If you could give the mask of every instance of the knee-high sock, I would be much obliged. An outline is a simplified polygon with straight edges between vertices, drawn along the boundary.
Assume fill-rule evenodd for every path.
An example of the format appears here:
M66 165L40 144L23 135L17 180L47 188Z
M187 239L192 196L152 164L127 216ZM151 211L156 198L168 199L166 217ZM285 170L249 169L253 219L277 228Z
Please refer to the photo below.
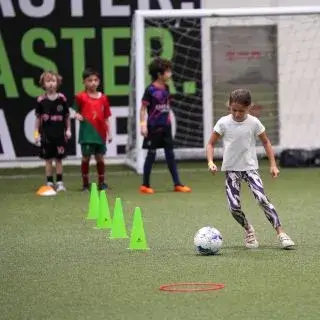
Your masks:
M98 183L100 184L104 183L105 173L105 165L103 160L99 161L97 161L96 165L97 169L98 179Z
M181 185L178 172L174 154L173 149L165 149L165 154L167 165L172 177L175 186L176 185Z
M81 167L81 172L82 176L83 186L88 186L89 184L89 161L86 161L82 160Z
M150 176L153 164L155 162L156 154L156 150L152 149L148 151L145 161L144 165L143 180L143 185L149 187L150 187Z

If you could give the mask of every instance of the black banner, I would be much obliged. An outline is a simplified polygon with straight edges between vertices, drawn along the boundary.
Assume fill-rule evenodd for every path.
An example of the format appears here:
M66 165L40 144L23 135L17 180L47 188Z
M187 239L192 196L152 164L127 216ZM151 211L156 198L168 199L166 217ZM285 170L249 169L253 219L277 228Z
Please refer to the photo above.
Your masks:
M0 160L37 156L38 152L32 141L33 129L33 110L35 106L35 97L43 93L38 84L38 79L43 70L58 70L64 78L61 91L67 96L70 106L75 92L82 90L82 84L81 73L88 65L101 71L102 81L101 89L109 96L115 118L115 139L110 156L116 156L124 151L126 128L126 113L125 109L128 105L129 86L131 21L132 15L136 9L200 8L200 0L189 1L171 0L102 0L98 1L68 0L61 1L55 0L26 0L22 1L0 0L0 18L1 22L0 49ZM75 127L73 122L73 139L70 144L69 155L77 155Z

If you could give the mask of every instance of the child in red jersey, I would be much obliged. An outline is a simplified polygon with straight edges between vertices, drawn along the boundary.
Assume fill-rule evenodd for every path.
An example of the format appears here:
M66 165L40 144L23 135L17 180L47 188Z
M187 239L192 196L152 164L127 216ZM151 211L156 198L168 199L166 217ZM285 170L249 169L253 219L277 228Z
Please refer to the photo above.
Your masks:
M105 167L104 160L104 156L106 152L106 141L111 142L112 140L110 121L111 112L108 97L101 92L97 91L100 83L100 76L98 72L90 68L89 68L84 71L82 76L84 84L84 91L76 94L74 108L76 111L76 119L80 120L79 141L81 145L82 156L81 173L82 171L83 188L84 191L89 190L89 164L91 156L95 156L97 168L99 189L102 190L109 188L105 182L104 177Z
M66 140L71 138L69 110L66 97L61 93L57 92L63 78L58 73L50 71L45 71L40 77L40 85L45 91L45 93L37 98L36 116L34 137L36 145L40 145L40 157L45 160L46 184L51 187L55 187L57 191L66 191L65 187L63 183L63 173L62 160L66 155ZM54 185L52 160L55 160L56 166L56 185Z

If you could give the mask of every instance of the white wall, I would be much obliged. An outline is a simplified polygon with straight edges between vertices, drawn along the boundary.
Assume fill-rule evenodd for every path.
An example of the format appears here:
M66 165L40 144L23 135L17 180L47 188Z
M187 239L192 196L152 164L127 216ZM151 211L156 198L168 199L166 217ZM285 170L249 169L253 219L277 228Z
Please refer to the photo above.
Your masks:
M250 25L252 22L260 24L273 23L278 23L278 60L279 82L280 130L280 143L281 147L320 147L320 126L318 122L320 118L320 108L319 104L320 98L320 15L309 16L283 17L279 19L257 18L251 18L246 21L238 19L225 19L224 23L231 24ZM203 4L204 8L224 8L268 6L293 6L320 5L320 0L227 0L221 1L203 0ZM217 25L217 19L210 19L209 25Z
M320 5L320 0L226 0L222 1L210 0L202 0L203 8L232 8L249 7L272 6L316 6Z

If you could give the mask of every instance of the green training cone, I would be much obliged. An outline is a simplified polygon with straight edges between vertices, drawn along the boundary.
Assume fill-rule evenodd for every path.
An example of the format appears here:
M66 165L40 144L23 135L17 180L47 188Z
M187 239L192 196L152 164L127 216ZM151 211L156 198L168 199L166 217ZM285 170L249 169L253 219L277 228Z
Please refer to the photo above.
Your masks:
M90 190L89 203L89 207L87 217L88 220L95 220L98 218L99 212L99 198L98 191L96 183L92 183L91 186Z
M134 250L149 250L144 229L143 220L141 210L139 207L136 207L134 211L133 221L130 240L130 244L129 249Z
M110 214L108 201L107 198L106 192L107 191L104 190L100 191L99 206L99 214L97 219L97 223L96 227L99 229L110 229L112 226L112 222Z
M122 205L121 200L120 198L116 198L114 206L114 210L112 222L112 226L111 230L110 239L128 238L127 231L126 233L126 228L124 219Z

